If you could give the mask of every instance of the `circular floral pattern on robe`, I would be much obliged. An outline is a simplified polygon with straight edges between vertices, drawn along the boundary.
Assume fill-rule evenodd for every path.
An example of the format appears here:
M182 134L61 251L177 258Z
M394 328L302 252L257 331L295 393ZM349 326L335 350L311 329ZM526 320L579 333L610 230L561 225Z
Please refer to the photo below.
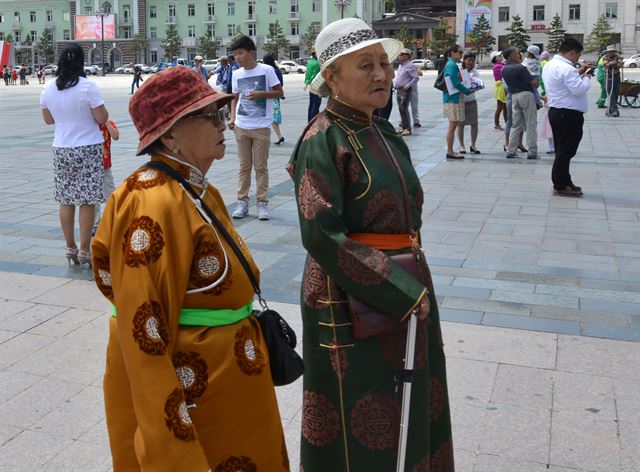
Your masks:
M430 422L436 421L440 416L446 405L447 399L445 394L445 390L443 385L437 377L431 377L429 381L430 397Z
M162 252L164 245L163 232L159 224L149 217L143 216L133 220L125 234L122 248L124 253L124 259L126 264L132 267L137 267L141 265L147 265L158 260Z
M325 113L319 113L307 128L302 139L303 142L309 139L324 130L331 126L334 123L327 116Z
M328 352L330 360L331 365L337 377L341 380L344 380L345 372L349 364L348 362L347 351L346 349L329 349Z
M231 456L225 460L220 463L215 467L214 472L256 472L258 471L257 467L253 461L249 457L243 456Z
M204 393L208 385L208 372L207 365L203 358L196 352L176 352L173 357L173 365L176 370L176 374L184 390L185 398L186 402L190 404Z
M374 395L368 395L357 401L355 406L351 413L351 431L354 437L364 446L372 450L383 449L396 448L398 439L400 415L400 406L390 397L376 394Z
M378 285L386 281L391 274L392 270L391 264L389 259L385 254L378 250L367 245L361 244L347 238L338 248L337 258L338 264L343 273L356 283L367 286Z
M251 329L247 326L243 326L235 333L234 351L237 364L242 372L250 376L259 375L264 369L266 362L265 356L262 352L256 345L251 333Z
M165 410L165 424L174 435L178 438L186 441L195 440L197 436L195 428L189 415L183 392L181 388L176 388L169 396L165 403L164 412Z
M102 293L112 301L113 301L113 297L112 280L110 272L110 262L108 257L95 257L92 264L94 278L99 289Z
M298 191L298 200L299 210L303 217L308 220L314 219L318 215L332 206L327 200L330 195L330 190L329 185L325 178L319 173L311 169L305 169L300 180Z
M297 166L296 165L295 163L288 163L286 167L286 170L291 178L291 179L295 179Z
M125 180L128 190L145 190L156 186L163 185L167 180L167 178L163 172L153 168L141 168L136 171Z
M422 458L423 459L413 467L412 472L454 472L454 460L452 440L450 439L438 449L429 455Z
M169 331L167 326L166 317L162 308L158 302L153 301L144 303L137 309L133 319L133 338L138 344L140 349L144 352L151 355L161 355L165 353L169 340Z
M326 274L317 261L313 258L309 258L306 265L303 275L302 285L303 299L306 306L315 309L320 309L325 308L329 305L321 301L329 301L329 296L328 283Z
M311 391L304 391L303 399L302 420L302 435L312 445L321 447L331 444L335 439L339 430L339 416L330 400L322 394Z
M401 197L394 192L389 190L384 190L374 194L368 202L363 215L363 223L365 227L374 232L388 232L399 233L406 232L407 228L404 205Z
M192 289L205 287L213 283L223 275L224 271L224 256L219 244L209 241L203 241L196 249L194 254L190 272L189 288ZM206 294L213 294L218 295L230 288L233 282L232 270L232 266L229 266L225 279L217 286L202 292Z
M404 360L406 349L406 343L407 329L382 334L378 337L383 355L385 359L394 370L398 371L404 369ZM425 368L427 364L428 338L427 339L428 320L418 320L416 335L416 346L414 364L414 368L419 370Z

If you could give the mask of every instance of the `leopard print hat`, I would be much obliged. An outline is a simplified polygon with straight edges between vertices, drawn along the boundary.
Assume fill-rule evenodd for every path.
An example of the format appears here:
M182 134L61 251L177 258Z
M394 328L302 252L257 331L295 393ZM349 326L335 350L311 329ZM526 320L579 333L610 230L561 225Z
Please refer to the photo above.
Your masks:
M363 20L356 18L347 18L330 23L318 35L315 42L315 48L320 66L320 71L310 85L310 92L322 96L321 86L325 83L322 73L327 66L342 56L374 44L381 44L387 53L389 60L393 61L404 47L403 43L393 38L378 38L373 29Z

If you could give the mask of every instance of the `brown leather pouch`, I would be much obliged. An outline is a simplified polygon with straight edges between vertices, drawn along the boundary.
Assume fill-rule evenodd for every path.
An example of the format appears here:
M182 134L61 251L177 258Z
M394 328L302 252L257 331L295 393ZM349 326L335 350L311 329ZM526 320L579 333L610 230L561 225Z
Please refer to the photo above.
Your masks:
M400 330L406 328L409 317L402 321L381 312L377 309L352 296L347 294L348 303L351 315L352 329L354 338L359 340L385 333ZM410 252L389 257L415 278L424 283L418 253Z

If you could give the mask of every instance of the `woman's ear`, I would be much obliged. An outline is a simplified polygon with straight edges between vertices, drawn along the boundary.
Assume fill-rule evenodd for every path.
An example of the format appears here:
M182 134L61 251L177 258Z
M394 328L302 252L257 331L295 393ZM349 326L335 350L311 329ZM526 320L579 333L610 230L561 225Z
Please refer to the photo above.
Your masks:
M328 85L331 90L331 94L334 96L338 96L339 92L336 78L335 74L331 69L327 67L322 72L322 74L326 84Z
M171 130L169 130L159 138L160 143L166 148L170 150L176 149L177 143L171 132Z

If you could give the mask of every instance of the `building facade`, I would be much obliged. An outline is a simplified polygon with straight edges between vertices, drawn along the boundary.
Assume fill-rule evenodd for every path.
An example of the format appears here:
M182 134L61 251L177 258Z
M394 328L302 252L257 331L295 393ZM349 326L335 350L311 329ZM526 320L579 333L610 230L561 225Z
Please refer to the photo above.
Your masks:
M191 60L197 54L201 37L208 36L217 40L221 46L217 54L225 53L234 36L239 32L252 37L257 44L259 58L264 52L262 47L267 40L270 25L278 22L291 45L288 54L291 59L308 54L301 38L309 31L320 31L325 25L342 17L359 17L371 24L384 16L384 0L351 0L342 9L336 6L334 0L0 0L0 40L11 37L17 48L24 47L26 35L36 43L46 27L52 30L55 49L59 52L69 41L77 41L85 50L87 63L100 63L102 38L83 40L76 38L75 30L78 16L96 17L98 13L112 14L114 19L115 35L104 39L104 62L114 69L123 64L134 62L157 63L165 58L161 43L170 24L175 26L181 38L181 56ZM148 47L134 54L132 43L135 35L148 39ZM38 64L37 48L33 48L34 62Z
M567 35L574 37L583 43L592 31L593 26L601 15L605 15L611 25L616 45L627 57L638 52L640 48L640 1L636 0L477 0L457 0L457 28L460 45L465 41L465 26L469 14L473 15L474 7L486 8L490 13L492 29L492 34L497 40L496 48L502 50L508 45L506 28L510 25L515 14L521 17L533 44L540 46L542 50L546 49L548 38L545 32L558 12ZM479 8L475 12L482 12Z

